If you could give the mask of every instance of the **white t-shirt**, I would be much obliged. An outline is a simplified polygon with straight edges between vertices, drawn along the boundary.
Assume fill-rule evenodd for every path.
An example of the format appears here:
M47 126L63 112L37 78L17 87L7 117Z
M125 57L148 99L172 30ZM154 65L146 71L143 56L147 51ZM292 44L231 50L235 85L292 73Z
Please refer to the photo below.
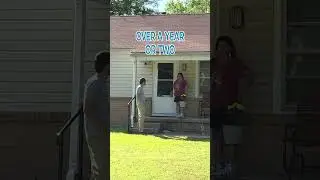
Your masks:
M87 98L90 98L90 101L94 103L97 108L95 117L97 117L97 119L89 119L84 113L86 135L91 136L102 135L101 133L105 134L108 126L107 127L110 113L109 107L109 89L106 87L109 87L106 81L102 78L98 78L98 75L94 75L88 79L86 85L85 83L84 96L84 102L85 102ZM84 103L84 108L85 108L85 104Z
M136 89L136 102L139 106L141 103L141 105L145 104L145 97L143 87L142 85L138 85L138 87Z

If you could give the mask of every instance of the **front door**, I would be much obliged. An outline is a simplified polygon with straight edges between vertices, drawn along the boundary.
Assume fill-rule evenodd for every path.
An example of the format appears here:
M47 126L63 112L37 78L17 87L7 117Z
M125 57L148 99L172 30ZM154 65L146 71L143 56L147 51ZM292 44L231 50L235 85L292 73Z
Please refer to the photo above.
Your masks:
M154 78L153 97L153 101L152 99L153 105L152 107L153 111L153 116L175 116L176 112L176 111L173 94L173 85L175 78L175 73L176 75L175 69L177 68L174 63L170 62L157 62L154 66Z

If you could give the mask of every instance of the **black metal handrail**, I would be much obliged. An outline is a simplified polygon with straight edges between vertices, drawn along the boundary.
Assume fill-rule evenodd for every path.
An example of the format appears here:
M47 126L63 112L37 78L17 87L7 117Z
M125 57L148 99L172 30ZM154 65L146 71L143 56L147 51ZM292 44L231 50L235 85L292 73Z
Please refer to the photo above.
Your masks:
M58 180L63 180L63 157L64 159L63 153L63 149L64 145L63 140L63 136L65 132L75 120L79 117L79 125L78 134L79 132L78 139L78 159L77 170L76 179L78 180L82 180L83 174L83 145L84 133L83 135L84 129L84 121L83 106L81 106L75 115L72 116L56 134L57 138L58 154Z
M127 130L129 134L131 131L131 126L130 128L131 124L131 112L132 114L131 110L131 106L134 101L136 98L135 96L132 98L131 99L128 103L127 106L128 104L128 128L127 126L128 129Z

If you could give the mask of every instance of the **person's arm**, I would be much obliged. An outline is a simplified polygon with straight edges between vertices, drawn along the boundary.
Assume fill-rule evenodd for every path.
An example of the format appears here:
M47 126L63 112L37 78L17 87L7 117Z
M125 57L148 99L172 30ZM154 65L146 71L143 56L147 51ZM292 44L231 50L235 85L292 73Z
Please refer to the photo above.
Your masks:
M88 118L89 119L95 119L99 118L98 115L97 111L98 109L98 103L101 99L99 98L102 96L100 96L102 92L102 88L99 87L97 83L93 82L88 88L87 86L86 97L84 103L84 112Z

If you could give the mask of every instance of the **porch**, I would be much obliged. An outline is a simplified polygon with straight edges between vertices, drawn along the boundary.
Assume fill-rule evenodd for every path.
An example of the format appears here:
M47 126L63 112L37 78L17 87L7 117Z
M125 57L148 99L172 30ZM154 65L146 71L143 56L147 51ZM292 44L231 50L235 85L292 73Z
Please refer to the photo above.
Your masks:
M144 89L147 100L147 116L151 116L172 117L176 115L176 111L173 94L173 84L178 73L182 73L187 83L187 99L186 116L191 117L200 117L200 101L209 94L210 66L210 61L209 63L210 56L209 52L179 52L174 56L148 56L143 53L131 53L134 58L133 66L132 93L132 97L134 97L136 88L140 78L144 77L148 81Z
M197 127L205 121L204 125L209 123L209 103L203 103L209 100L209 78L210 69L209 62L210 56L209 52L177 52L175 56L148 56L140 52L138 53L130 53L134 58L132 86L133 87L132 96L133 98L135 95L135 90L138 84L140 78L144 77L147 82L144 88L145 94L147 98L146 113L146 128L158 131L168 130L171 131L180 131L184 130L189 131L198 131L199 127ZM173 84L178 73L182 73L187 83L187 93L186 106L184 110L185 119L176 118L176 105L174 101L173 90ZM129 113L131 121L129 124L133 127L134 126L135 106L135 102L133 102Z

